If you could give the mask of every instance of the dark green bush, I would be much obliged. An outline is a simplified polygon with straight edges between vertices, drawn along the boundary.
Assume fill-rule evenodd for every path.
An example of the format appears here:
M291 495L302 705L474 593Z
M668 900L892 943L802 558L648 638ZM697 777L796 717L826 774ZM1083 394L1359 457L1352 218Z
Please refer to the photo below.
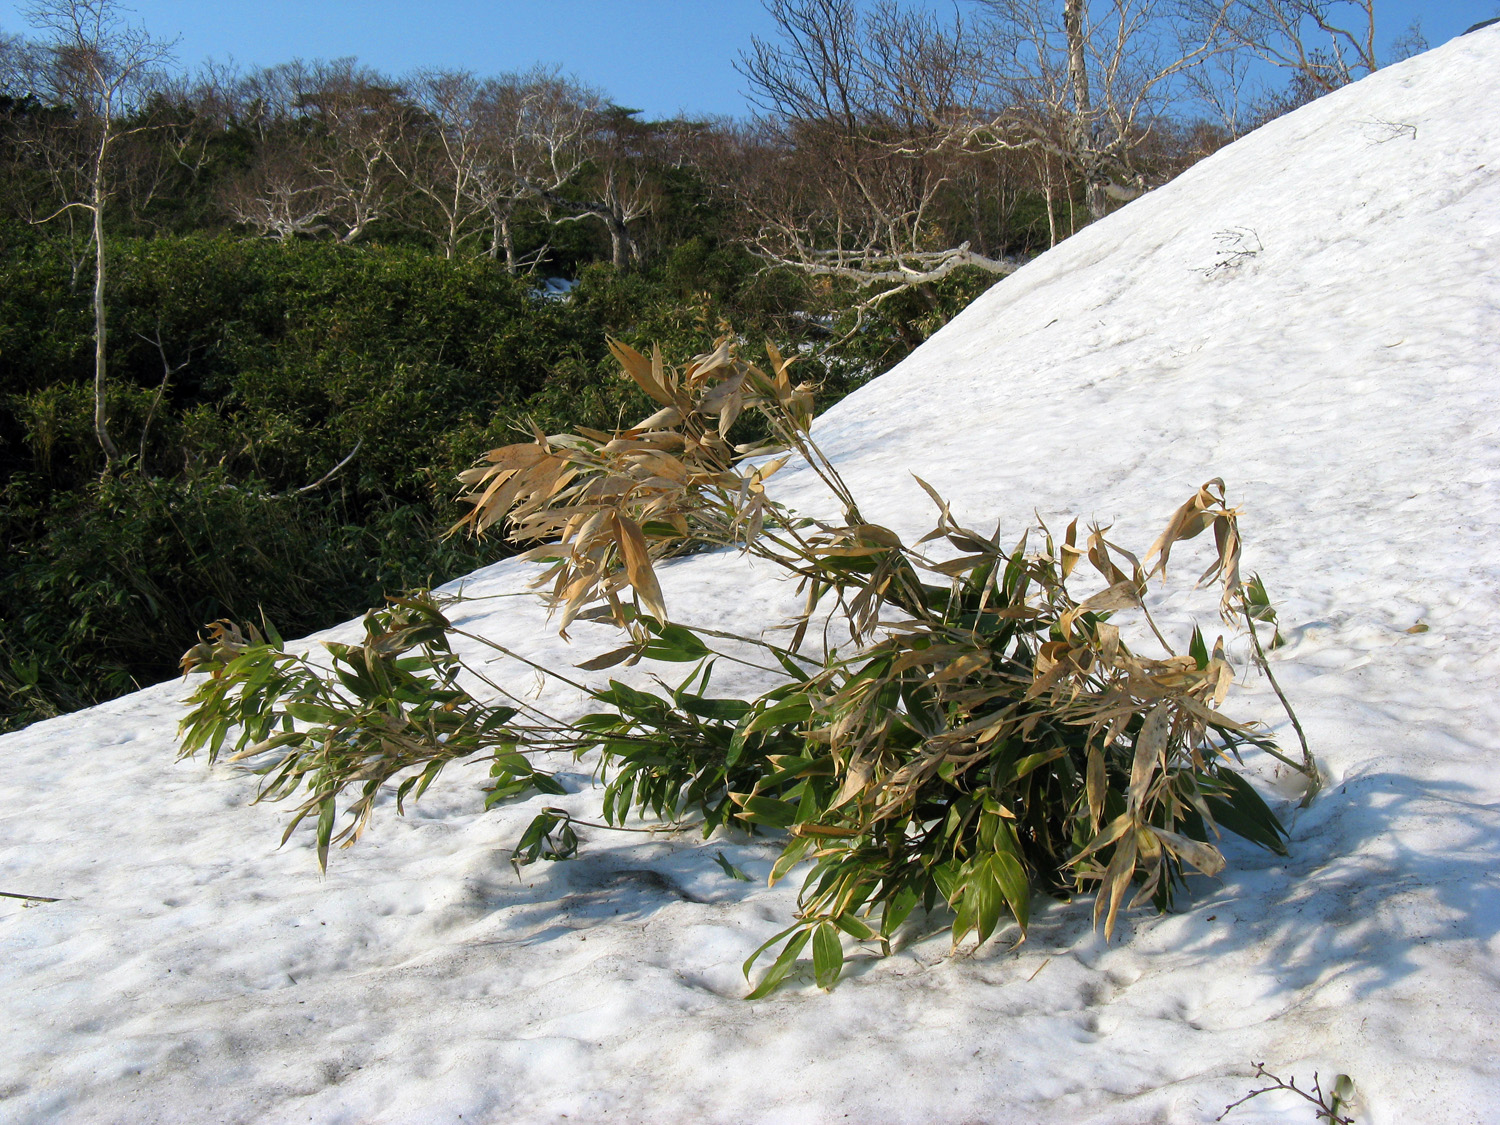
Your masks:
M192 639L203 619L226 616L255 619L262 614L306 631L352 616L390 589L441 579L476 565L477 554L461 541L438 542L439 527L415 505L389 509L363 525L342 520L336 501L324 496L272 493L262 481L211 468L191 478L153 479L132 470L100 478L30 516L37 526L15 536L0 582L0 684L9 688L8 698L0 696L0 720L11 724L104 699L174 674L184 639ZM12 517L0 527L8 533L26 513L15 502L0 515ZM12 501L24 491L13 486Z
M607 334L643 347L654 339L680 355L706 350L732 320L748 333L789 339L804 352L804 373L830 402L904 355L975 291L981 279L950 279L925 297L911 294L881 305L836 355L820 351L853 323L837 314L859 295L760 262L674 211L682 236L635 272L581 260L574 294L563 302L539 298L536 277L513 277L489 259L444 260L417 248L258 241L219 235L113 238L109 247L109 406L111 434L132 462L119 483L99 482L104 464L92 424L91 262L62 230L0 222L0 523L10 549L0 561L0 586L15 595L0 615L0 693L9 692L0 721L12 725L159 678L201 613L254 615L261 604L289 631L321 627L412 581L440 581L505 549L457 545L396 529L448 527L456 517L449 482L477 456L534 422L547 431L615 427L649 401L608 359ZM297 493L358 451L317 493L273 508L290 542L249 566L169 568L163 575L133 571L167 557L190 559L203 543L242 544L263 512L256 497ZM140 646L140 614L124 611L160 585L174 610L146 613L163 639L149 654ZM202 532L157 517L166 507L145 484L190 495ZM106 542L114 525L148 524L156 552ZM206 494L237 489L244 511ZM295 560L294 571L273 579L276 559ZM738 432L747 440L760 434L752 418Z

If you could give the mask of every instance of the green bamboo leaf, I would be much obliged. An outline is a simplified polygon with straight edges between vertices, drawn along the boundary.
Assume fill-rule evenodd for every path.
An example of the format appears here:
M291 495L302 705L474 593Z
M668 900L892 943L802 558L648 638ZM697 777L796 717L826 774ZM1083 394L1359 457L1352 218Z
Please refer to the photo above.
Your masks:
M844 960L843 948L838 929L831 923L826 921L819 924L814 931L812 942L814 971L818 987L825 991L832 990L842 972Z
M997 863L1000 857L991 855L980 862L964 896L977 895L974 906L975 924L980 942L987 940L994 932L1005 909L1006 897L1002 885Z
M812 703L806 694L797 694L759 712L752 720L746 730L750 733L801 723L809 719L813 712Z
M517 714L517 709L513 707L500 706L485 709L478 724L477 729L485 733L495 731L511 721Z
M661 625L655 624L648 618L643 618L656 640L647 645L642 654L653 659L676 661L692 661L711 655L712 651L698 636L685 627L672 624Z
M912 912L921 901L922 896L913 887L905 886L885 900L881 921L880 936L885 939L889 939Z
M1064 745L1059 745L1048 750L1028 755L1017 761L1013 768L1013 778L1019 780L1041 766L1058 759L1068 753L1068 747Z
M490 777L496 777L525 774L531 772L531 766L525 756L511 748L502 748L495 752L490 769Z
M321 871L326 872L329 847L336 814L336 798L331 794L320 800L316 834L317 846L317 859Z
M773 885L786 875L798 863L804 859L807 853L814 845L812 838L796 838L789 843L775 862L768 881Z
M781 953L761 981L751 993L746 996L746 1000L754 1000L762 998L774 990L794 968L800 952L806 945L810 936L810 930L804 928L790 938Z
M441 770L445 763L443 759L439 758L430 762L422 772L414 796L414 801L422 796Z
M1014 852L999 851L989 859L993 876L1021 930L1024 935L1029 922L1029 910L1031 895L1031 885L1019 857L1019 848Z
M1209 663L1209 656L1203 636L1199 627L1195 625L1189 647L1189 654L1194 659L1197 669L1201 671L1207 668Z
M298 721L321 725L325 725L334 721L338 713L331 707L302 702L288 702L285 706L285 711Z
M738 721L726 754L726 767L731 768L735 766L743 755L750 732L749 725L752 716L748 713Z
M717 851L714 859L720 867L731 879L749 882L753 880L746 873L727 859L722 851Z
M519 840L513 852L513 863L524 854L530 854L530 858L534 859L544 839L559 822L559 817L545 811L533 818Z
M753 952L742 964L742 973L748 981L753 965L766 950L804 925L803 923L797 922L774 934Z
M484 807L487 811L497 804L503 801L530 791L532 787L529 780L522 779L503 784L486 791Z
M786 829L798 821L798 807L788 801L768 797L752 796L744 800L740 814L740 819L777 828Z
M729 698L722 699L706 698L698 695L684 694L677 699L679 707L687 713L716 721L737 723L751 711L753 705L745 701Z
M540 792L550 795L566 795L568 791L553 775L540 772L532 772L529 776L530 783Z
M791 676L798 681L806 679L807 671L796 663L790 655L778 649L771 649L779 665Z
M950 860L932 868L930 873L935 884L944 899L951 905L958 900L964 877L963 864L957 860Z
M1286 855L1286 831L1278 819L1251 785L1239 775L1223 769L1214 779L1228 791L1223 797L1211 795L1205 797L1205 802L1216 823L1223 828L1279 855Z
M864 941L874 940L876 936L875 932L861 919L854 914L847 911L831 919L834 924L857 940Z

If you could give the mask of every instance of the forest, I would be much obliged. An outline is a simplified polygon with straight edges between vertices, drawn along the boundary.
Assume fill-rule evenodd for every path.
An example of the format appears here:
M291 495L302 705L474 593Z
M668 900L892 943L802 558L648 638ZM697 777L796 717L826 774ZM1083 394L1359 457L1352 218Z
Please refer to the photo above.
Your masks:
M823 407L897 363L998 278L1262 122L1376 68L1373 1L1223 0L982 4L951 20L893 2L767 0L778 34L746 44L737 64L756 114L744 120L651 120L554 67L492 76L445 70L387 76L350 59L291 62L244 72L208 64L190 71L110 0L56 0L36 6L25 33L0 28L0 539L0 731L98 702L170 676L205 622L267 620L288 636L338 623L408 586L437 584L502 555L500 542L445 534L460 518L456 477L483 451L528 432L613 426L647 402L609 358L609 340L689 357L726 335L793 353ZM1415 28L1392 52L1418 49Z

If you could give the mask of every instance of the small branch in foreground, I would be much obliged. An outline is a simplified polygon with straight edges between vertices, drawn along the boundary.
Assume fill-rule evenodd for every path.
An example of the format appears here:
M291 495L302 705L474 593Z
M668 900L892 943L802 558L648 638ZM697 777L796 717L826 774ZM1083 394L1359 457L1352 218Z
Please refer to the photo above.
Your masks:
M1318 1076L1315 1071L1311 1091L1307 1091L1297 1086L1295 1078L1285 1080L1267 1070L1263 1063L1256 1062L1256 1078L1268 1080L1271 1084L1256 1090L1228 1105L1214 1121L1221 1121L1235 1108L1264 1094L1276 1091L1288 1091L1297 1095L1315 1106L1317 1110L1315 1120L1330 1125L1354 1125L1354 1118L1344 1114L1355 1094L1353 1080L1346 1074L1337 1075L1330 1093L1325 1095L1321 1089Z
M6 892L0 892L0 897L18 899L29 902L56 902L61 899L44 896Z

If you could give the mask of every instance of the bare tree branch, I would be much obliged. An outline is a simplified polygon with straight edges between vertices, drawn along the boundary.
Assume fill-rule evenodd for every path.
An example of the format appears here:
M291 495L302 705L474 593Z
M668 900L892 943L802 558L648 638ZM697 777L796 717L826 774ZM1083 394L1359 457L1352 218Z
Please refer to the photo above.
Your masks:
M319 479L309 484L293 490L290 494L295 495L305 494L316 490L326 484L354 459L362 446L362 438L357 440L351 452L347 455ZM288 495L284 493L280 495Z

